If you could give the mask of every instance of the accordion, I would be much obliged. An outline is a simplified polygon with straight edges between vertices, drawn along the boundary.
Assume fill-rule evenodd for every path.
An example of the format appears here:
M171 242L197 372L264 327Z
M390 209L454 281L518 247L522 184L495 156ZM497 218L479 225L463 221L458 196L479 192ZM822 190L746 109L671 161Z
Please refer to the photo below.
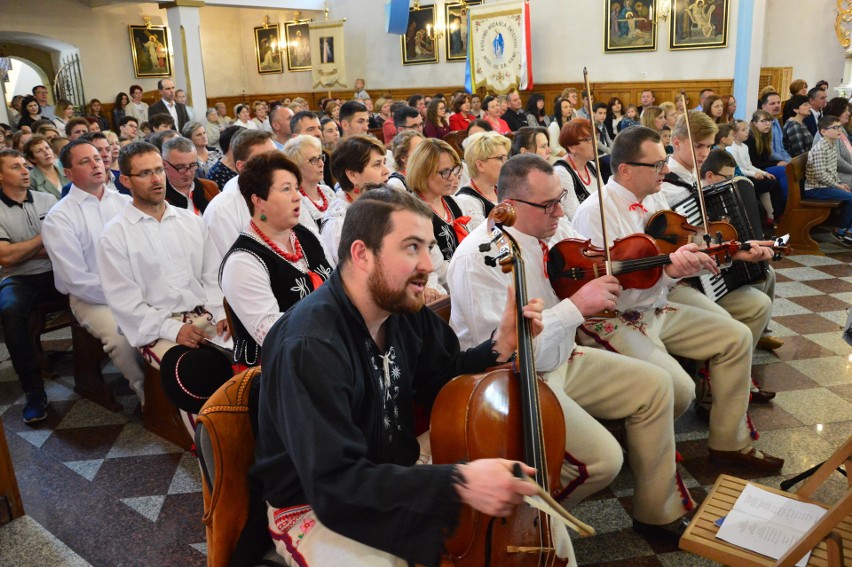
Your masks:
M703 192L708 221L727 221L733 225L741 242L762 238L757 209L757 203L752 183L745 177L737 177L732 180L703 187ZM755 263L736 261L730 267L724 268L718 276L710 275L701 275L697 279L701 290L714 301L742 286L750 284L765 278L767 267L767 262ZM672 207L675 212L685 216L688 222L696 226L703 226L697 190L693 188L689 197Z

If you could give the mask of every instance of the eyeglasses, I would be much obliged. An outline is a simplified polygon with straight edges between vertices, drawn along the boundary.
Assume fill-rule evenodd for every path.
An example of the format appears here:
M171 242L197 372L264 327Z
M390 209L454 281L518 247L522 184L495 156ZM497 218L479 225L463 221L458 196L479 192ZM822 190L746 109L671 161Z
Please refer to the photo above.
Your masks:
M661 160L654 163L630 162L624 162L628 165L636 166L653 168L658 175L666 165L667 161L665 160Z
M418 123L420 124L407 125L399 127L398 130L422 130L424 126L423 123Z
M447 180L452 176L458 177L463 167L460 166L454 166L454 167L441 170L436 172L442 179Z
M592 137L585 137L577 140L579 144L581 142L586 142L591 143L593 139Z
M545 214L549 215L553 213L557 205L561 205L568 192L564 189L558 198L544 203L534 203L515 198L510 199L536 208L543 209Z
M843 125L839 124L837 124L827 128L827 129L832 130L841 131L844 129Z
M505 163L509 158L508 154L503 154L501 155L488 157L481 161L486 161L494 159L499 160L501 163Z
M166 160L162 160L166 163L172 167L177 172L181 174L188 172L194 171L200 166L197 162L192 164L184 165L175 165L170 162Z
M312 165L315 166L319 164L320 163L325 163L326 161L326 154L323 153L319 155L308 159L307 162Z
M165 174L165 170L162 166L154 169L144 170L140 172L127 174L128 177L137 177L141 179L149 179L153 174L159 177Z

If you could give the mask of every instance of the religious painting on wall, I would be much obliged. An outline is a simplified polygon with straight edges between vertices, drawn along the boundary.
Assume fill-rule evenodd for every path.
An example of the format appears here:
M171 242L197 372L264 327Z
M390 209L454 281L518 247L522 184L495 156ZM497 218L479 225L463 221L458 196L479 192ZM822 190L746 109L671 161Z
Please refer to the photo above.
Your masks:
M166 26L129 25L129 30L134 70L136 78L159 77L168 77L172 75L171 68L168 34Z
M652 21L655 7L655 0L608 0L604 4L605 10L604 50L606 53L628 51L649 51L656 50L657 25Z
M670 18L670 41L669 46L670 50L685 49L718 48L727 47L727 31L729 16L730 0L673 0Z
M279 24L269 24L254 28L256 55L257 69L259 74L283 73L283 65L280 44Z
M310 69L312 73L312 89L349 88L346 78L345 50L344 43L344 21L308 22L310 46Z
M468 45L468 28L467 7L481 4L481 0L471 0L463 4L459 3L449 3L445 4L445 37L446 61L465 61L467 57Z
M435 40L428 37L433 34L435 25L435 5L409 9L409 17L405 35L401 36L402 64L407 65L429 63L434 63L438 62L437 46Z
M289 22L285 23L285 32L287 51L287 68L291 71L307 71L311 69L310 60L310 32L308 24L311 20L301 20L299 21Z

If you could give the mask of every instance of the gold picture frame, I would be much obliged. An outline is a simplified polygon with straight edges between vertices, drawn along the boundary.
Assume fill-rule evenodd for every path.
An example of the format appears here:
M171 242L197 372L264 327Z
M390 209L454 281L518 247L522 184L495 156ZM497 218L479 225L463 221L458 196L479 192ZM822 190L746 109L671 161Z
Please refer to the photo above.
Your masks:
M279 24L275 23L257 27L254 28L257 70L260 75L267 74L283 73L283 64Z
M136 78L163 77L168 77L172 75L168 31L166 26L150 25L128 25L134 71Z
M482 0L470 0L463 4L459 2L445 4L445 18L444 22L445 28L445 53L447 61L463 61L467 60L468 42L467 10L470 6L482 4Z
M287 53L287 67L289 71L311 71L310 33L309 24L312 20L307 20L298 20L290 22L285 22L285 34Z
M428 30L435 30L435 5L429 5L409 9L409 16L405 34L400 37L402 61L403 66L433 63L438 63L438 48L436 40L428 38Z
M673 0L670 18L669 50L723 48L728 46L728 27L730 7L730 0Z
M604 4L605 15L604 44L604 53L610 53L640 51L655 51L657 47L657 24L653 22L652 16L656 11L656 0L607 0Z

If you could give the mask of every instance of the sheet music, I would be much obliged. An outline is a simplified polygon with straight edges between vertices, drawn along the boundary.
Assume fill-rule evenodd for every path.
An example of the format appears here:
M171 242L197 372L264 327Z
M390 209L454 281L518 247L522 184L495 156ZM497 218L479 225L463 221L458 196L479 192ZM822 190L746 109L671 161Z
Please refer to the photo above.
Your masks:
M213 337L208 337L206 340L213 345L223 350L228 351L233 351L234 347L233 338L229 336L227 340L225 340L222 335L217 335Z
M716 537L738 546L775 559L779 558L791 548L799 538L811 528L826 513L825 509L817 505L800 502L762 489L748 483L729 514L725 517ZM797 567L804 567L811 556L809 551L800 561L796 563Z

